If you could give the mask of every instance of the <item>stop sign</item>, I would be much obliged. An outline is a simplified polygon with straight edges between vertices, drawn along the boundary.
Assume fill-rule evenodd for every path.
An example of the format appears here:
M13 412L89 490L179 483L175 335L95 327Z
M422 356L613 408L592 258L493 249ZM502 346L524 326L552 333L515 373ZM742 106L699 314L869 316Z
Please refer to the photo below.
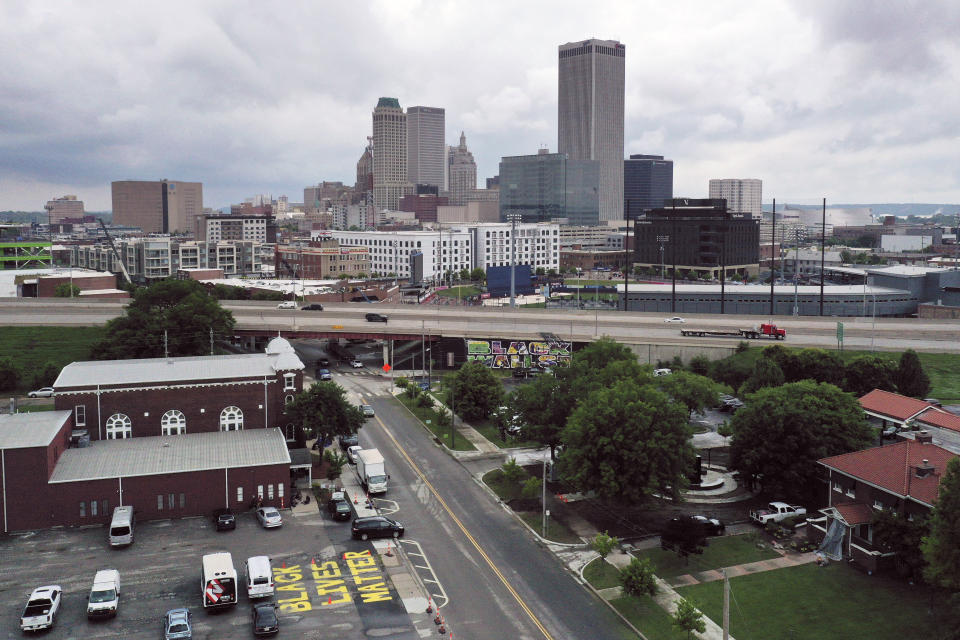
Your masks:
M384 372L389 372L391 369L392 368L390 364L389 363L385 363L382 368Z

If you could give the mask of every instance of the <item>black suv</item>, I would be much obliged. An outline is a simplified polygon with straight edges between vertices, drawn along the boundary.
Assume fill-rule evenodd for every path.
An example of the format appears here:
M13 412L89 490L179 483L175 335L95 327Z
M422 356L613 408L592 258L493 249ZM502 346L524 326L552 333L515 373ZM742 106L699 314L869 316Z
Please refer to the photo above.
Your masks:
M349 520L351 515L351 509L350 504L343 491L333 492L327 504L327 508L334 520Z
M252 607L253 621L253 628L255 636L264 636L277 635L279 628L279 620L276 614L276 605L272 602L255 603Z
M352 538L366 540L370 538L381 537L402 537L404 533L404 528L402 524L389 518L382 516L356 518L352 524Z
M214 512L214 520L217 531L232 530L236 529L236 519L234 514L231 509L228 508L224 509L219 509Z
M380 322L387 323L389 318L385 315L377 313L368 313L364 316L368 322Z
M319 303L311 303L301 307L301 310L319 311L323 311L323 306Z

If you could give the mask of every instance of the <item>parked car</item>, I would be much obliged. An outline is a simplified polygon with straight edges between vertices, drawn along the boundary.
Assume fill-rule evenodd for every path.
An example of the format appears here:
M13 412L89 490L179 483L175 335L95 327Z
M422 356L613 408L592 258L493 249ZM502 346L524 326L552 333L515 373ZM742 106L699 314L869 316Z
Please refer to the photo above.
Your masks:
M666 376L672 374L672 370L669 368L659 368L653 370L653 375L656 377Z
M276 605L272 602L263 602L252 605L253 624L253 628L255 636L265 636L276 635L279 630L279 620L276 614Z
M29 398L46 398L54 396L54 387L44 387L39 389L31 391L27 394Z
M527 370L523 368L517 368L512 371L512 377L517 378L526 378L528 374Z
M312 303L303 306L300 310L315 311L324 311L322 304L318 303Z
M346 455L349 463L353 465L357 464L358 453L361 449L361 447L357 445L352 445L354 446L349 446L346 450Z
M318 366L321 367L326 368L330 366L330 362L328 358L324 357L323 357L318 360Z
M96 572L91 590L88 596L87 613L88 620L103 617L115 617L119 606L120 594L120 576L118 571L114 569L104 569Z
M404 528L402 524L384 516L372 516L370 517L363 517L354 519L352 526L352 537L355 539L367 540L371 538L382 537L392 537L396 538L404 536Z
M358 435L355 433L347 435L340 435L338 439L341 450L345 452L347 451L349 447L358 445Z
M375 412L372 406L368 404L361 404L360 408L362 412L365 417L375 417Z
M327 369L319 369L317 372L317 379L323 381L332 380L332 376L331 372Z
M359 360L358 359L354 359L350 361L350 366L353 368L362 368L364 367L363 363Z
M20 628L25 631L33 631L52 628L61 603L62 586L57 585L52 585L35 588L29 598L21 617Z
M166 612L163 619L163 630L165 640L179 640L192 639L192 614L187 608L177 608Z
M364 316L368 322L379 322L388 323L388 316L382 314L376 313L368 313Z
M278 510L274 507L261 507L256 510L256 516L261 525L265 528L274 528L282 526L282 517Z
M778 522L791 517L806 514L806 509L801 506L791 505L779 501L769 502L766 508L754 510L750 511L749 515L751 520L762 526L770 522Z
M707 546L707 531L703 523L694 517L687 515L681 515L668 520L661 534L660 539L661 550L676 550L684 554L698 554L703 552L703 548Z
M222 509L219 509L214 512L213 520L217 531L234 530L236 527L236 518L234 512L229 508Z
M725 524L717 519L708 517L701 515L692 515L691 519L700 523L708 536L720 536L724 535L725 529Z
M277 309L288 309L297 310L297 303L294 301L283 301L278 304Z
M882 430L882 437L887 438L893 438L897 434L899 429L897 425L892 425Z
M681 317L677 316L676 316L664 319L664 323L685 323L685 319Z
M351 513L350 503L346 498L346 493L338 491L333 493L327 504L327 510L335 520L349 520Z

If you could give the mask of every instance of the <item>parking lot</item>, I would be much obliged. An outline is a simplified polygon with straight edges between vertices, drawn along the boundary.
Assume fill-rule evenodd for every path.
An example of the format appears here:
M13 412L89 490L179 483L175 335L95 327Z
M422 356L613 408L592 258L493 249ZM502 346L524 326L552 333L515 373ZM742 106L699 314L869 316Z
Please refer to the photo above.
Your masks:
M413 637L405 611L377 559L371 543L351 540L349 522L332 522L324 512L295 517L286 509L282 528L263 530L249 511L238 515L236 531L216 532L211 519L200 518L139 523L135 532L135 543L127 548L113 549L108 546L106 527L45 531L14 536L0 541L4 580L0 585L0 637L20 637L19 618L31 589L51 583L63 587L63 599L54 629L41 635L48 638L161 638L161 618L167 610L187 606L193 614L194 638L253 637L250 608L243 583L243 562L248 556L265 555L272 557L281 636L295 638L327 638L334 629L338 638L366 638L370 629L392 628L392 632L379 637ZM201 607L201 555L217 551L230 551L238 576L239 605L222 612L209 613ZM113 620L87 621L86 601L96 570L115 567L121 575L121 594L118 615Z

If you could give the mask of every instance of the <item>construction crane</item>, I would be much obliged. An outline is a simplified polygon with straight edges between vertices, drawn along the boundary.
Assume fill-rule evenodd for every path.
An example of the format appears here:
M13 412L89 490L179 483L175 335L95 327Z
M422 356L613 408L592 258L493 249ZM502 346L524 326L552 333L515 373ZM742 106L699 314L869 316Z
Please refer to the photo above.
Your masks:
M104 223L102 218L98 218L98 221L104 233L108 243L119 265L123 275L128 283L128 284L133 285L133 283L125 266L125 264L108 231Z

